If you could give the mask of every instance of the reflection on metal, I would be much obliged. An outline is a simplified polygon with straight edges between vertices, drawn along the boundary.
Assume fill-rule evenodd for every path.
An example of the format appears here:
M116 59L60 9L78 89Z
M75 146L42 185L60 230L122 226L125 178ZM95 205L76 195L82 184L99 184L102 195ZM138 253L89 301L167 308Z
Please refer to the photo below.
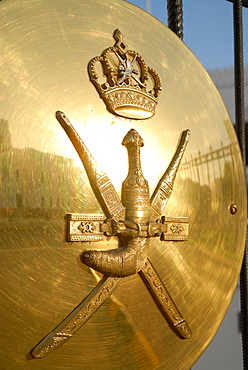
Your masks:
M1 9L5 19L0 24L1 43L0 70L1 103L0 108L0 248L1 260L0 283L1 367L5 369L32 370L113 369L168 370L187 370L192 367L214 336L223 320L235 289L242 261L246 227L246 187L241 158L233 126L222 100L207 73L196 58L174 33L157 20L126 1L114 0L87 0L13 1L1 0ZM86 173L72 144L53 116L59 106L67 113L98 164L109 176L120 198L121 183L127 172L126 148L119 144L130 129L135 129L144 140L145 144L141 151L142 171L152 193L173 155L179 134L186 128L190 129L191 137L178 171L170 198L166 206L166 215L190 217L190 234L187 241L168 240L164 242L158 237L149 237L149 258L158 275L189 323L193 334L190 340L180 340L169 328L141 279L139 273L125 277L122 282L84 326L60 349L39 361L31 360L30 349L83 301L102 278L101 274L81 263L79 256L85 250L110 250L118 247L118 237L111 235L113 222L104 223L103 240L87 242L65 242L66 214L103 214L89 183ZM99 55L109 43L111 33L118 27L126 40L156 71L165 85L154 116L147 120L131 120L109 113L89 79L86 67L92 56ZM193 163L185 170L184 163L215 150L220 153L229 145L232 149L227 156L197 165ZM161 232L172 232L167 219L161 221ZM160 286L151 269L148 273L154 287ZM236 204L237 214L231 214L229 207ZM181 230L175 217L173 231ZM86 222L78 232L90 230Z
M110 277L106 275L101 280L98 284L84 300L50 333L33 349L31 354L35 358L41 358L49 354L58 348L74 335L78 329L85 324L90 317L96 312L110 295L111 295L121 282L124 278L116 277Z
M216 161L218 170L213 170L218 172L220 177L222 176L223 169L225 170L232 158L234 154L239 152L239 147L237 141L236 145L231 144L224 146L221 141L219 149L213 150L211 144L208 152L203 155L199 149L198 155L193 157L189 160L185 160L181 167L181 171L187 172L191 177L196 178L197 182L202 184L207 183L210 187L211 183L211 175L210 175L213 171L209 168L209 164L212 164L213 167ZM222 163L227 164L223 167ZM196 171L196 176L193 171L193 170ZM218 176L216 172L215 177Z
M56 116L72 142L80 157L87 173L94 193L105 211L106 223L110 220L113 235L118 236L120 245L117 249L104 251L100 250L87 251L82 254L82 261L87 265L95 270L104 274L104 278L99 288L95 288L89 295L67 318L41 341L32 351L32 357L37 358L43 357L61 345L75 333L85 322L85 312L88 312L87 319L95 313L95 309L89 311L88 306L97 302L104 303L99 297L105 296L106 288L110 296L115 286L114 281L119 278L134 274L138 272L145 283L159 308L173 331L182 339L191 338L191 330L179 311L147 257L149 245L149 238L156 236L161 236L161 240L185 240L188 236L188 222L184 219L170 219L166 222L164 216L161 224L161 215L172 192L174 180L189 139L189 129L183 132L175 154L166 171L159 182L150 200L148 182L144 178L142 171L140 157L140 148L145 144L137 131L131 129L124 138L122 144L128 149L129 165L129 172L122 185L122 202L120 201L110 180L101 182L101 178L106 179L106 175L96 167L96 163L85 145L64 113L57 111ZM100 220L97 215L71 215L70 219L84 220L78 227L87 238L92 232L95 227L100 232L100 227L93 223L94 218ZM123 209L122 203L124 204L125 216L121 213L112 213L116 208ZM108 196L106 198L106 183L108 184L107 189ZM112 276L112 280L106 278ZM111 289L105 287L111 285Z
M158 98L162 88L160 77L154 69L147 66L145 61L139 53L129 49L123 38L122 34L117 28L113 34L115 41L115 45L104 50L101 56L94 57L89 63L88 68L90 78L110 112L128 118L139 119L143 120L152 117L155 113L156 106L158 102ZM96 68L99 64L102 69L100 73L105 75L105 81L101 83L101 78L97 73Z
M192 167L201 165L210 162L217 160L217 161L224 158L233 156L232 155L234 150L233 145L228 145L224 147L222 143L221 144L221 148L214 150L213 151L211 145L208 153L202 155L199 151L199 155L193 159L189 161L184 162L183 167L183 169L186 169ZM237 152L238 150L238 145L236 148Z
M118 221L120 219L124 219L125 212L125 208L120 201L119 197L115 189L110 180L105 173L98 166L95 160L84 143L63 112L57 111L56 113L56 117L64 129L74 146L80 158L83 163L88 177L90 182L91 187L105 215L109 218L113 218L114 221Z

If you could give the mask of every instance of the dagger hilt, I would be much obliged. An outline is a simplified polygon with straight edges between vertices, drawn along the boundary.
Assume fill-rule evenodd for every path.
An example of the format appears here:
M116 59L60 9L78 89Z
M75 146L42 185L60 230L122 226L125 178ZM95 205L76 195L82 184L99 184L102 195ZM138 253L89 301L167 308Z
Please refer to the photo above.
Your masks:
M140 155L140 147L144 146L144 142L139 133L132 128L123 139L122 145L126 146L128 152L129 164L129 169L128 174L122 185L122 203L126 209L125 219L136 222L140 224L145 224L149 221L150 213L150 207L149 186L147 180L144 178L141 166Z

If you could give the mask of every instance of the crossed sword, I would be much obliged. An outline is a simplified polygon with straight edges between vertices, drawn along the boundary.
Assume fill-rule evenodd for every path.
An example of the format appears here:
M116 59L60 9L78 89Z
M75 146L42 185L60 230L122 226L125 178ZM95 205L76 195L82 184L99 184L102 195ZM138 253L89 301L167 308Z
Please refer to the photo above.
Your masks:
M190 131L186 130L182 132L176 151L167 169L155 189L150 201L149 218L145 225L139 225L138 217L125 220L125 215L130 214L130 210L125 209L114 187L104 172L98 168L94 159L84 143L64 113L57 111L56 117L70 139L83 163L93 191L107 219L100 225L104 235L117 235L122 246L112 251L125 257L125 240L132 241L148 247L150 237L160 236L160 240L187 240L188 234L188 223L185 217L182 228L180 222L184 218L165 218L162 213L172 191L175 177L189 139ZM108 269L96 255L105 251L94 251L84 252L86 257L82 257L84 263L98 271L103 272L103 277L83 301L56 327L49 333L30 351L33 358L41 358L49 354L63 344L70 338L84 325L121 283L125 277L137 272L145 284L157 306L172 330L180 339L188 339L192 335L189 327L147 256L145 249L139 252L141 256L134 270L122 269L114 272ZM133 128L126 136L129 136L128 152L129 156L133 155L135 161L139 163L139 152L133 148L133 142L139 143L143 140ZM147 182L144 178L140 167L136 172L139 177L135 178L144 194L145 182L149 191ZM128 260L136 253L132 250L128 256ZM173 232L169 232L169 226L176 228ZM92 253L92 259L85 258ZM185 233L180 236L182 229ZM136 215L141 214L136 211ZM117 264L115 260L113 265ZM130 132L132 137L130 140ZM142 142L139 146L143 146Z

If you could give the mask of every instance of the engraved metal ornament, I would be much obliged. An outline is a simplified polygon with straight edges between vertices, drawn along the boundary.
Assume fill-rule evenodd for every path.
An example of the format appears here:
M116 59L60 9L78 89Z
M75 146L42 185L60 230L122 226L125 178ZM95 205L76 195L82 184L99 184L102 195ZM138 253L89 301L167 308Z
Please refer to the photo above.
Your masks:
M153 116L158 102L158 97L162 90L162 86L160 78L156 71L148 66L140 54L134 51L129 49L120 30L116 29L112 35L116 41L114 46L110 47L103 51L101 56L94 57L89 63L88 68L90 78L110 112L127 118L144 120ZM102 82L96 71L96 67L99 63L105 77L106 81Z
M148 258L149 238L159 236L164 240L165 220L163 215L163 225L160 218L167 202L172 192L175 178L189 139L189 129L183 132L176 152L167 169L158 184L150 200L148 183L143 176L140 158L140 149L144 144L143 140L135 129L131 129L125 136L122 143L128 149L129 165L128 174L122 185L122 199L121 202L112 184L103 171L98 168L92 156L85 145L64 113L58 111L56 116L72 142L84 165L93 191L103 209L107 218L105 222L110 224L110 230L104 232L108 235L118 235L120 247L110 250L103 250L87 251L82 254L82 260L85 264L104 275L104 277L88 296L83 300L81 304L34 348L31 353L34 358L41 358L47 355L59 347L66 341L87 321L112 293L120 283L123 277L138 273L150 292L155 302L173 331L182 339L188 339L192 335L188 324L173 301ZM69 215L69 223L71 227L71 219L83 221L77 228L82 231L85 239L77 239L89 242L88 235L92 233L94 228L98 230L104 230L103 223L98 225L92 221L101 220L101 216L85 214L83 215ZM181 234L184 230L178 219L176 224L170 224L171 234ZM69 226L69 240L74 240ZM91 236L92 240L100 240L96 234ZM167 232L167 240L176 240L170 237ZM116 213L116 209L123 211Z
M207 73L189 49L165 26L149 15L125 1L113 0L100 1L30 0L1 0L0 8L4 20L0 25L1 42L0 71L0 156L1 168L0 195L1 260L0 283L1 367L5 369L38 370L100 369L187 370L193 366L219 328L234 292L242 261L246 224L246 188L238 142L230 119L222 100ZM139 273L123 277L107 277L102 280L102 274L82 263L80 256L86 252L118 249L120 245L117 233L130 228L119 220L125 220L124 205L120 206L121 184L128 171L126 148L120 144L131 128L138 132L145 144L140 151L143 177L148 181L151 196L172 159L181 131L190 129L191 137L179 167L163 218L143 230L133 222L130 231L150 234L148 258ZM164 87L154 116L147 120L131 120L109 113L89 79L87 66L92 57L100 54L110 43L111 36L117 27L122 32L124 41L139 53L161 78ZM85 170L73 146L54 116L58 108L65 112L86 144L96 164L108 174L99 185L107 189L110 178L116 193L116 202L111 209L116 221L98 217L110 207L111 191L104 194L105 207L93 191ZM29 351L74 309L79 306L87 298L84 313L68 322L72 334L79 321L91 317L62 347L39 360L31 358ZM158 308L160 301L168 292L190 327L192 334L190 339L182 340L170 329ZM149 285L157 286L161 295L151 296L139 276L143 270ZM63 343L63 337L58 337L57 341ZM159 206L154 211L161 215Z

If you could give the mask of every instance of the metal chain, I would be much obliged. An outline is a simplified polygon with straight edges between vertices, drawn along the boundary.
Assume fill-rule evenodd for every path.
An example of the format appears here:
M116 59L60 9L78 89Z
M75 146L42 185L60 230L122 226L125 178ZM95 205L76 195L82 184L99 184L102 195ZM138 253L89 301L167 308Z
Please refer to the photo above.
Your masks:
M233 9L234 33L234 66L235 94L235 117L236 131L238 138L240 146L243 161L244 171L246 167L246 146L245 135L244 112L244 73L243 50L243 35L242 12L242 0L234 0Z
M235 101L235 117L236 131L240 146L244 169L246 172L246 139L244 117L244 73L243 50L243 41L242 4L242 0L233 0L234 40L234 57ZM248 264L247 241L246 237L246 245L240 278L240 293L241 315L242 348L243 356L243 369L248 370Z
M234 37L235 51L234 55L235 75L235 108L236 130L241 150L244 169L246 169L246 143L244 117L244 77L243 54L243 36L242 13L242 0L233 0L234 28ZM241 273L240 277L241 297L241 324L242 336L243 358L243 369L248 370L248 259L247 246L246 248ZM183 39L183 21L182 0L167 0L168 20L168 27L181 39Z
M168 26L182 41L183 39L183 10L182 1L184 0L167 0L168 21Z

